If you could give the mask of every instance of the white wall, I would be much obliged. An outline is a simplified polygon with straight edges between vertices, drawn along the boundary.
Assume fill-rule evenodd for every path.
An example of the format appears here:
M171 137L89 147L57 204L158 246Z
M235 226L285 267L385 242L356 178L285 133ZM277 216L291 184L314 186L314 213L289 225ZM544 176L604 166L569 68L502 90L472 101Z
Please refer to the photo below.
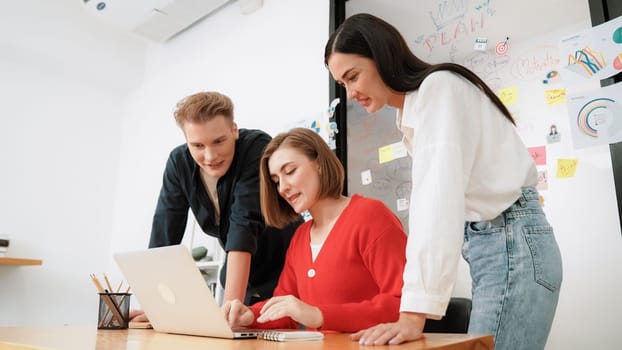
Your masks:
M176 104L181 98L198 91L217 90L231 97L235 106L235 119L240 127L262 129L273 135L307 114L324 110L328 104L328 72L323 64L323 46L328 35L328 2L307 1L267 0L261 9L249 15L242 15L237 3L230 3L202 22L165 44L151 46L147 61L146 79L141 87L133 91L124 118L122 147L113 224L112 252L145 248L148 243L152 217L161 184L163 169L170 150L184 141L182 133L175 124L172 113ZM218 248L214 240L204 242L211 252ZM111 275L120 276L115 263L110 261ZM183 243L197 245L201 243L187 241L187 233ZM198 228L196 237L205 237Z
M80 2L69 0L55 2L27 0L11 3L0 12L0 136L0 233L10 235L9 256L43 259L43 266L17 267L0 266L0 325L61 324L89 321L95 317L98 299L88 277L90 273L105 271L109 249L115 184L120 152L122 109L125 91L141 79L145 47L139 40L100 26L83 13Z
M114 282L121 278L111 258L112 252L146 247L166 157L173 146L184 141L171 116L175 103L184 96L202 90L218 90L231 96L236 106L236 119L241 127L261 128L273 134L307 114L323 110L328 103L328 71L323 67L322 51L328 32L328 2L310 1L264 0L263 8L249 15L242 15L236 2L230 3L166 44L149 44L96 21L81 9L81 1L69 0L27 0L11 3L9 11L0 12L0 30L4 33L18 33L12 38L0 36L0 112L0 160L4 170L0 175L0 232L11 235L9 255L44 259L44 265L36 267L0 267L0 326L29 325L96 324L97 297L88 275L106 272Z

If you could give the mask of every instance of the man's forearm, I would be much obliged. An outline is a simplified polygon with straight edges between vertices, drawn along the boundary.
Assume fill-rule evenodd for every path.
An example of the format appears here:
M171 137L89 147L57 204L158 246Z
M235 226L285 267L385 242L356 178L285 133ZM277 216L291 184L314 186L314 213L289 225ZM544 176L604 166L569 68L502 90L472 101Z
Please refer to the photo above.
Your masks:
M226 278L223 302L224 302L236 299L244 302L250 271L251 253L240 251L229 251L227 258L227 265Z

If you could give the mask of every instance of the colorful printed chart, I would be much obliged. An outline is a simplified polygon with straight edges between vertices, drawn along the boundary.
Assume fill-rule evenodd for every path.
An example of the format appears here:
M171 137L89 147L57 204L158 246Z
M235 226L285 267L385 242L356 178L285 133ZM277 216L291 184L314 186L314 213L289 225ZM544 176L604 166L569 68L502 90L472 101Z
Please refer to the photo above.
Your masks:
M578 95L572 95L567 98L568 113L574 148L582 148L602 144L608 144L622 141L622 84L615 84Z
M597 138L599 126L605 124L608 118L608 109L615 108L616 104L615 100L608 98L596 98L584 104L577 114L577 126L581 132L590 137Z
M573 73L575 79L594 79L601 80L612 76L622 71L622 16L579 33L563 38L560 42L560 56L565 69Z

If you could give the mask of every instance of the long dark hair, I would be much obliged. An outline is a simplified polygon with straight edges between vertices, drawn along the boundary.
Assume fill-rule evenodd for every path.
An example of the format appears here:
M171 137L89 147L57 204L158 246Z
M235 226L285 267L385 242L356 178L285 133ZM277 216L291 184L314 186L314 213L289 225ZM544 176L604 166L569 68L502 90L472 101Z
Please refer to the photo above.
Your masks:
M354 15L348 18L331 34L325 48L325 65L328 65L328 60L334 52L359 55L374 60L379 73L385 84L396 92L405 93L418 89L425 78L434 71L447 70L454 72L464 77L483 91L511 123L515 124L510 112L490 88L478 76L468 69L460 65L452 63L430 64L423 61L414 55L397 29L382 19L369 14L362 13Z

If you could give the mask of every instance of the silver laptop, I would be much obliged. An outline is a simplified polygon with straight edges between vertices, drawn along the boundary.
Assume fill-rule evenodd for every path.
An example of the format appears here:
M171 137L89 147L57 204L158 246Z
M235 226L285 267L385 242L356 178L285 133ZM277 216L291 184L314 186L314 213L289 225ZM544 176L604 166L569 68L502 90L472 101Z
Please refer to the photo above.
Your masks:
M148 318L154 330L161 332L235 339L257 337L261 332L257 330L231 330L220 308L186 247L182 245L170 246L113 254L114 258L132 289L134 294Z

